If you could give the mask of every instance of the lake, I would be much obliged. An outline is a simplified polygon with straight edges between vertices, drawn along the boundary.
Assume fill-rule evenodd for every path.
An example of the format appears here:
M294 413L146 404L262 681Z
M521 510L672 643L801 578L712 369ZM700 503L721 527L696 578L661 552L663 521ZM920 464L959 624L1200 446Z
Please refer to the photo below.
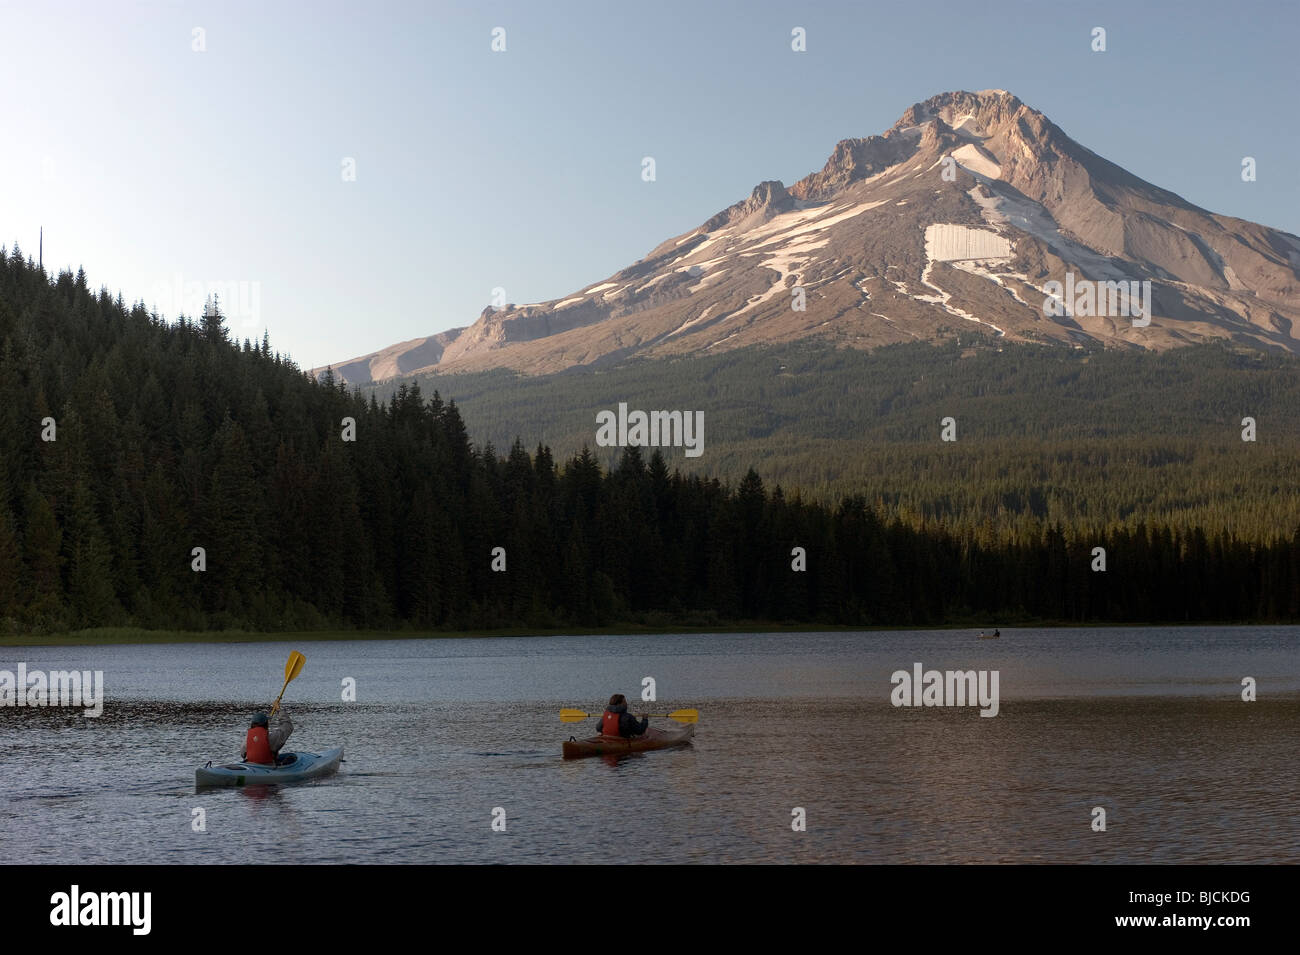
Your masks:
M1299 862L1300 627L1004 629L1000 640L978 641L970 631L602 636L0 648L0 670L103 670L106 699L102 717L86 719L79 708L0 708L0 851L9 863L722 862L994 862ZM308 661L284 698L296 728L288 749L346 748L339 775L299 786L195 791L194 769L236 754L252 711L267 708L281 687L285 658L296 648ZM697 706L701 715L692 746L613 759L561 760L562 740L590 735L611 692L639 698L644 677L654 677L658 700L632 708L657 713ZM893 707L891 674L920 662L925 669L998 671L999 711L990 719L974 707ZM557 719L561 707L583 707L594 718L572 726ZM1257 680L1257 702L1241 701L1243 677ZM1106 812L1106 832L1092 831L1095 806ZM355 679L357 702L343 702L342 684ZM795 807L804 810L806 831L792 830ZM491 828L497 808L504 810L505 832ZM202 809L206 831L193 831L195 809Z

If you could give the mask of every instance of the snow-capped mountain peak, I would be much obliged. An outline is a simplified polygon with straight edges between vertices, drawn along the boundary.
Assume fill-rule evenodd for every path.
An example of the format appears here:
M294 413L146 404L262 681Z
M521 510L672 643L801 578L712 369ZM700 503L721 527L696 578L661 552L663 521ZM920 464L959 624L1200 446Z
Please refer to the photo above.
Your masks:
M1249 222L1207 212L1095 155L1006 90L947 92L911 106L885 133L837 142L823 168L786 187L779 181L762 181L745 197L616 274L553 302L486 310L466 329L405 344L335 367L349 382L423 370L471 370L502 366L538 373L636 355L665 356L816 337L859 348L972 332L1001 338L1070 344L1089 339L1130 347L1162 348L1219 337L1300 352L1300 238ZM1111 300L1089 307L1083 296L1056 310L1050 307L1068 280L1071 291L1110 282ZM1113 307L1119 285L1148 292L1146 320ZM437 357L420 368L408 352Z

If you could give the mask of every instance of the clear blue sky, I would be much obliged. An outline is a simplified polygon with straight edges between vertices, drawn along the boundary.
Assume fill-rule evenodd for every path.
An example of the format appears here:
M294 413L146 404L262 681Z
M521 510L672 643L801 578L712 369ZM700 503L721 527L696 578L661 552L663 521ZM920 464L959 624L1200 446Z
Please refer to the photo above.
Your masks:
M85 266L91 282L153 305L176 282L258 282L260 313L233 322L235 334L259 338L263 328L304 367L350 358L399 341L473 322L497 285L517 304L561 297L628 265L664 239L695 227L766 179L793 181L821 166L838 139L882 132L911 104L948 89L1007 88L1099 154L1203 207L1300 233L1300 134L1296 125L1298 6L1290 1L1061 3L1045 0L806 3L617 2L423 3L67 3L0 0L0 242L35 255L39 225L46 228L46 268ZM1248 154L1258 161L1258 182L1242 183L1239 163ZM1106 27L1108 52L1090 51L1092 27ZM794 26L807 29L808 52L790 51ZM641 181L641 158L656 158L657 182ZM505 27L507 52L491 52L491 30ZM356 158L356 182L341 180L343 157ZM193 28L205 30L206 52L193 51Z

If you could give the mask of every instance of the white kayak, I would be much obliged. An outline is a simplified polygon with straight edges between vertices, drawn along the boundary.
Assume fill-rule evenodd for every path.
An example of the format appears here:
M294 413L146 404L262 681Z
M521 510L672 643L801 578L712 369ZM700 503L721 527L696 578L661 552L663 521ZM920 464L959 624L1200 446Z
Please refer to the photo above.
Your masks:
M216 765L209 764L196 770L196 786L226 786L269 785L300 782L324 776L336 771L342 759L343 747L336 747L320 753L282 753L280 763L276 765L238 762Z

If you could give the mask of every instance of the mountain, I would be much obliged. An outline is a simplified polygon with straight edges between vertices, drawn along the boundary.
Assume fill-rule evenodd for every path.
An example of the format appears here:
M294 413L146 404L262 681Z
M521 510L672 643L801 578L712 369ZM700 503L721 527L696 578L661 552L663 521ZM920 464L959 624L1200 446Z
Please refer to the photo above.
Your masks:
M351 383L378 381L418 372L437 365L447 347L464 329L458 328L434 335L395 344L376 352L332 366L335 376ZM323 374L325 368L312 370L318 375Z
M862 349L906 341L941 341L966 333L999 339L1069 345L1087 342L1160 350L1200 341L1229 340L1259 348L1300 352L1300 237L1246 221L1208 212L1096 155L1007 91L948 92L912 106L884 135L840 141L823 168L790 186L772 180L686 234L665 241L640 261L559 301L487 309L469 326L332 366L350 384L421 371L472 371L504 366L533 375L634 357L664 357L815 338ZM1135 294L1127 303L1117 297L1120 281ZM796 286L803 290L804 309L796 308Z

